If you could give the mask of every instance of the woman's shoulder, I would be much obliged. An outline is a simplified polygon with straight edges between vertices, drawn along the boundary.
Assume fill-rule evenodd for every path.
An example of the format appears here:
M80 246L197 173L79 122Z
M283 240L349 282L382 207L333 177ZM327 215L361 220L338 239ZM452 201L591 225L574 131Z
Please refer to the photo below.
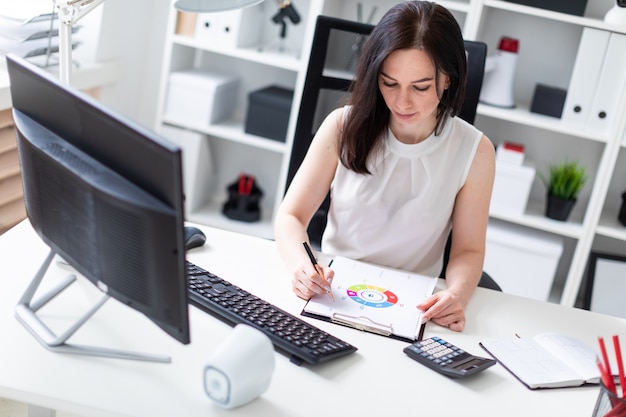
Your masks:
M349 110L348 106L343 106L345 107L340 107L336 108L328 113L324 119L323 123L327 124L332 123L338 126L340 126L344 123L344 119L346 116Z
M472 133L476 134L478 132L482 133L477 127L458 116L454 116L449 119L449 123L450 123L457 129L459 129L465 132Z
M336 146L338 142L338 138L342 129L344 114L344 108L338 108L329 112L319 127L312 141L319 142L322 146L336 150Z
M457 116L449 119L443 133L444 137L447 137L452 142L458 146L468 146L473 147L477 146L484 134L484 133L473 125L462 119Z

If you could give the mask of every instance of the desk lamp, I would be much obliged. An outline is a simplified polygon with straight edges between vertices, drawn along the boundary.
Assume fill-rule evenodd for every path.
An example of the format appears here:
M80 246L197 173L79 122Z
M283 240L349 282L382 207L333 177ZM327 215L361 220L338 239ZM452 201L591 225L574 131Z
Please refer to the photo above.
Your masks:
M92 10L105 1L103 0L56 0L55 4L58 11L59 21L59 77L62 82L69 84L70 80L70 72L72 64L72 39L71 41L72 26Z

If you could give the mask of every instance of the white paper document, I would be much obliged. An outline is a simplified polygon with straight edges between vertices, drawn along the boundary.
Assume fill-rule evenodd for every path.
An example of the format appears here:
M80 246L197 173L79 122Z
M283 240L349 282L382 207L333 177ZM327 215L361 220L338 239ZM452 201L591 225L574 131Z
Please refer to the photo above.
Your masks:
M433 292L438 279L400 270L382 267L337 256L331 266L335 273L332 283L333 302L327 294L315 296L309 300L304 309L303 314L317 316L337 323L388 336L395 336L410 340L416 340L420 332L422 311L415 307L420 304Z

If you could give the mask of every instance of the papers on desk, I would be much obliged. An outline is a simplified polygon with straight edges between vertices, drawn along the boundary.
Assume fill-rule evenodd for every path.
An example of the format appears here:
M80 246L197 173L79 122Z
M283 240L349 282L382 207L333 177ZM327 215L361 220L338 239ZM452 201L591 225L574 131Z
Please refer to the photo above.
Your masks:
M482 341L480 345L518 379L531 389L542 388L554 388L578 386L585 384L597 384L600 380L600 374L596 362L596 352L579 339L555 333L541 333L532 338L491 339Z
M21 23L28 23L42 20L46 20L49 22L55 11L54 3L49 0L30 0L26 1L4 1L0 3L0 16Z
M415 307L433 293L437 279L394 269L382 267L337 256L331 264L335 273L332 283L333 302L327 294L315 296L308 301L301 314L308 316L340 324L375 333L411 341L419 339L423 326L421 322L422 312Z
M13 53L21 57L26 58L43 55L48 53L58 52L59 46L58 20L52 12L53 4L48 0L42 2L38 0L26 2L4 2L0 7L0 54ZM72 28L72 33L76 33L81 27L75 24ZM78 41L72 41L73 49L81 43Z
M58 37L54 37L49 42L49 38L41 38L25 41L16 41L0 35L0 54L12 53L23 58L27 58L45 55L49 52L51 53L55 53L59 51L59 42ZM79 41L72 41L72 49L75 49L80 43Z

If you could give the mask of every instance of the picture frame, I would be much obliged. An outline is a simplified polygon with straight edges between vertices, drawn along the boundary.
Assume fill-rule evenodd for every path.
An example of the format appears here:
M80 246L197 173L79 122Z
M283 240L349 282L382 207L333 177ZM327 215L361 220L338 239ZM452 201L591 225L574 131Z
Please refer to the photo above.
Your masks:
M626 318L626 300L624 294L626 294L626 256L621 256L613 254L597 252L591 252L588 260L587 281L584 303L583 307L588 310L623 318Z

